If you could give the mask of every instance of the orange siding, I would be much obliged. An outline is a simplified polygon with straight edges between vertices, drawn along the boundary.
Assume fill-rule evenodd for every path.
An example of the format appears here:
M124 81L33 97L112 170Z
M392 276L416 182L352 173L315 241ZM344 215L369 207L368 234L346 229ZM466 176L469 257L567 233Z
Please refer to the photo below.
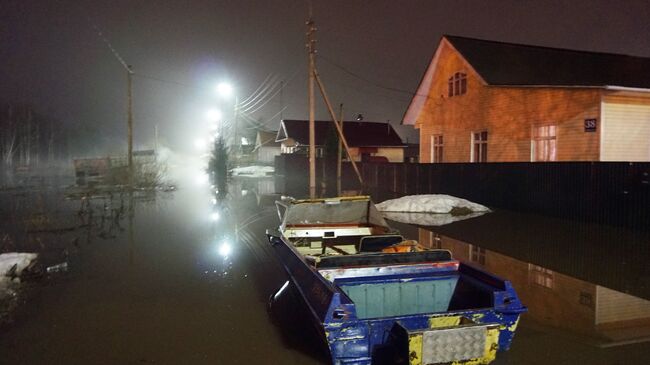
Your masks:
M442 41L437 65L428 99L417 120L416 127L420 129L420 162L430 162L431 134L442 134L444 139L443 162L469 162L471 153L471 132L487 130L489 134L488 141L488 162L531 161L531 132L533 126L557 125L557 161L599 160L600 127L597 132L589 133L584 132L584 119L593 118L600 120L601 90L580 88L544 88L506 87L488 86L463 58L453 48L448 42ZM448 97L448 77L459 71L467 74L468 93L458 96Z
M489 250L485 250L485 265L480 265L470 260L470 244L444 236L439 236L442 249L450 250L454 258L461 261L481 268L489 272L508 279L513 285L522 302L530 309L525 316L526 320L547 326L568 329L574 332L593 335L597 335L595 313L596 285L565 275L555 272L553 273L552 288L543 287L531 281L531 271L528 263ZM431 247L431 238L426 230L420 229L419 235L425 246ZM580 304L580 294L590 295L594 301L592 305Z

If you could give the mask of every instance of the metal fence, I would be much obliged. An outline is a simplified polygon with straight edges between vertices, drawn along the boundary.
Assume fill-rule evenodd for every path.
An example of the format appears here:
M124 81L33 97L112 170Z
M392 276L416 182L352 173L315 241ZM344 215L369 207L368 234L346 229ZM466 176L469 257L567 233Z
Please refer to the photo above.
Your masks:
M510 163L446 163L424 164L402 163L363 163L361 167L364 183L363 192L370 194L377 201L406 195L421 194L447 194L460 197L496 208L640 229L650 230L650 163L614 162L560 162L538 163L514 162ZM297 196L304 196L307 190L308 172L306 157L283 155L276 159L276 190L281 193ZM349 163L343 166L343 190L359 189L359 185ZM332 176L332 171L328 169L323 176ZM318 172L322 175L323 167L319 165Z

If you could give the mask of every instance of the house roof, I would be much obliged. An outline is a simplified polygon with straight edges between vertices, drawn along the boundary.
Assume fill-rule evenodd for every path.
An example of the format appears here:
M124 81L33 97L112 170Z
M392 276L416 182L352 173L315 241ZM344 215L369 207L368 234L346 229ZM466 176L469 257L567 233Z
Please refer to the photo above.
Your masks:
M532 87L538 86L555 87L581 87L650 89L650 58L625 55L526 45L444 35L430 63L421 80L417 91L403 117L402 124L412 125L414 124L428 97L442 45L447 42L460 54L488 85L497 86Z
M262 147L280 147L282 143L276 141L277 131L266 131L260 130L257 132L255 149Z
M343 132L347 142L350 147L380 147L384 146L401 147L404 145L390 123L386 123L351 121L343 121ZM308 121L302 120L283 120L279 131L276 140L281 141L290 138L302 145L309 145L309 132ZM328 128L335 128L333 122L329 121L315 121L316 145L324 145L328 132Z
M639 57L617 54L582 51L508 43L446 35L445 37L487 83L491 85L546 86L580 86L593 87L616 86L635 88L650 88L650 58Z

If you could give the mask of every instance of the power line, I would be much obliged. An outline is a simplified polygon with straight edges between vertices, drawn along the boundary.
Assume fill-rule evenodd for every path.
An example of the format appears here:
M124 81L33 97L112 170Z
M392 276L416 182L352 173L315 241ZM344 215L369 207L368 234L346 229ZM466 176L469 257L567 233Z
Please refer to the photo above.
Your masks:
M397 88L386 86L379 84L360 75L351 71L345 67L319 54L318 55L319 59L321 59L341 70L346 73L354 77L372 85L379 88L395 92L404 93L413 96L427 96L425 95L420 95L415 92Z
M422 94L415 92L403 89L396 88L382 85L366 78L358 74L351 71L345 67L319 54L318 57L323 60L327 63L358 79L378 88L386 90L405 94L409 95L413 97L421 97L429 100L433 102L437 106L441 106L440 100L428 94Z
M253 97L258 97L254 95L257 94L267 82L273 75L274 74L269 74L265 79L253 93L251 93L251 95L240 102L240 105L243 106L249 102Z
M273 75L268 81L264 87L250 100L244 103L239 103L239 109L245 109L253 107L261 101L269 92L269 90L273 90L277 85L277 76Z
M288 84L291 82L298 72L298 68L289 78L286 82L286 84L283 80L280 84L280 88L268 98L268 100L251 112L249 107L246 111L252 114L258 111L262 108L275 97L278 93L282 92L283 88Z
M148 79L156 81L163 83L172 84L198 90L204 90L204 88L201 88L195 85L186 84L184 83L171 80L162 79L160 78L144 74L139 73L134 75L134 76L146 79Z

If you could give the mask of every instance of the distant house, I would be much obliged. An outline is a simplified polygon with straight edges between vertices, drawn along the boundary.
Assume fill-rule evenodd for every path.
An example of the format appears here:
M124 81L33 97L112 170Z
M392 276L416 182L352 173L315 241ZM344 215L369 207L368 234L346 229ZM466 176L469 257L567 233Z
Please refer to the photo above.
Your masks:
M133 161L134 165L146 165L155 163L157 158L155 150L133 150ZM110 166L113 168L125 167L128 166L128 157L125 155L115 155L110 157Z
M403 162L405 146L398 135L389 123L384 123L353 121L343 121L343 133L350 148L350 152L354 161L372 161ZM281 153L307 153L309 144L309 132L308 121L300 120L283 120L277 135L276 141L281 143ZM330 135L336 137L335 127L331 121L315 121L316 153L318 157L322 156L324 147Z
M257 162L266 163L273 163L275 156L281 155L281 143L276 141L277 131L261 131L261 130L257 132L254 150L256 157Z
M73 159L76 180L78 185L84 185L88 183L100 183L104 181L110 172L111 166L111 159L107 156L102 158L85 158Z
M114 155L114 156L91 158L81 158L73 159L76 181L77 185L98 184L105 183L110 180L113 180L120 175L120 171L126 171L128 164L128 159L126 155ZM155 150L137 150L133 152L133 162L134 166L142 171L150 171L157 161L157 156Z
M420 132L420 162L489 162L524 161L650 161L650 58L514 44L444 35L404 116L403 124L416 126Z

